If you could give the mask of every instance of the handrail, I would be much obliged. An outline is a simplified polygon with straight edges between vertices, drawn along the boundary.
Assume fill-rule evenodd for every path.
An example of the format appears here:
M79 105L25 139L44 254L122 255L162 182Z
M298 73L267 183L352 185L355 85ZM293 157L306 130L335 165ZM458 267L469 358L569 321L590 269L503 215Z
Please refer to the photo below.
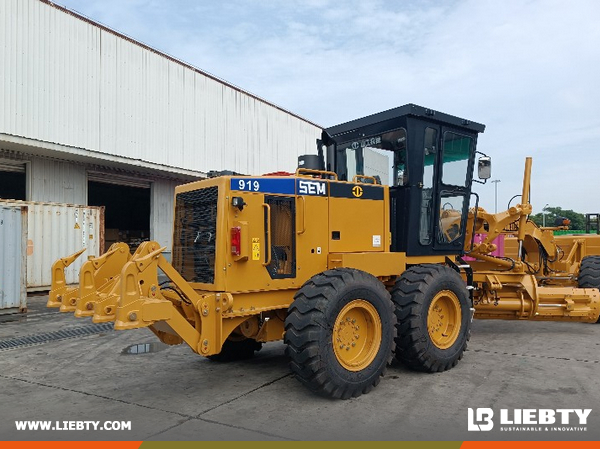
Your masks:
M302 203L301 214L300 212L301 217L299 221L300 221L302 226L302 230L297 230L297 234L299 235L303 234L306 230L306 226L305 222L306 222L305 218L306 214L306 206L305 197L303 196L298 196L299 204Z
M267 236L265 244L265 249L267 256L266 262L263 262L263 266L268 266L271 262L271 209L269 204L263 203L262 207L263 206L267 212L266 223L266 236Z
M334 180L338 180L338 178L337 173L329 171L321 170L310 169L302 168L298 168L296 171L296 175L300 177L303 173L310 174L318 174L322 175L333 176Z
M357 183L362 182L358 179L365 179L365 180L369 179L373 181L372 185L373 184L375 184L375 185L379 184L376 178L372 176L364 175L355 175L353 178L352 182L355 183ZM371 184L369 183L367 183L363 182L365 184Z

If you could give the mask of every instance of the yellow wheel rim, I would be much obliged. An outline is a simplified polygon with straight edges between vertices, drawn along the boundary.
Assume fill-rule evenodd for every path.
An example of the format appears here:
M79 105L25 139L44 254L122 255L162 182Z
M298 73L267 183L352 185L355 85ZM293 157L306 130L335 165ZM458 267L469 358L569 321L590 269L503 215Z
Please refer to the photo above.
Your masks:
M452 291L444 290L436 294L430 305L427 318L428 333L434 345L440 349L447 349L455 343L458 337L461 325L461 306L458 298Z
M378 312L372 304L362 299L358 299L350 302L341 310L335 322L333 331L332 340L335 355L339 363L347 370L356 372L367 368L375 358L380 347L382 335L382 325Z

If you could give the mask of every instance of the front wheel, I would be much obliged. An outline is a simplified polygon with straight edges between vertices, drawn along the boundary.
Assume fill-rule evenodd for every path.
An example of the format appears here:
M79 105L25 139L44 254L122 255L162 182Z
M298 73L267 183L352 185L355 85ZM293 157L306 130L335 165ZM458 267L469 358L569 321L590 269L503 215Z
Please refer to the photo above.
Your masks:
M392 299L395 304L398 323L396 358L410 368L421 371L434 372L445 371L455 366L462 357L470 336L471 316L470 310L471 306L465 283L458 273L451 268L441 265L420 265L408 268L397 281L392 291Z
M600 256L587 256L582 259L578 277L578 287L583 288L593 288L600 289ZM600 323L600 316L596 322L596 323Z
M285 322L285 333L286 353L290 359L290 368L297 378L311 390L322 395L334 398L348 399L368 392L378 384L393 356L396 321L390 296L382 283L370 274L358 270L343 268L326 271L311 278L296 294Z

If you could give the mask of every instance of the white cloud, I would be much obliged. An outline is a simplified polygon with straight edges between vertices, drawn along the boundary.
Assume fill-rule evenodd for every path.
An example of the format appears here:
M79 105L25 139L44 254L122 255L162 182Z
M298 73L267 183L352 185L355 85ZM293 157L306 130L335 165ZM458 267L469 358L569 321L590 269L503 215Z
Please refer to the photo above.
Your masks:
M494 158L494 176L503 180L498 186L500 208L514 195L519 193L525 155L534 155L533 193L534 209L539 211L545 203L586 212L600 212L600 205L593 194L600 167L600 121L597 109L600 99L597 79L600 72L600 29L597 25L600 3L592 0L559 1L555 0L508 1L477 0L435 1L381 1L275 0L259 2L241 0L218 2L139 0L62 0L61 3L307 118L326 126L412 102L487 124L487 130L480 138L480 148ZM493 211L493 185L479 186L483 206Z

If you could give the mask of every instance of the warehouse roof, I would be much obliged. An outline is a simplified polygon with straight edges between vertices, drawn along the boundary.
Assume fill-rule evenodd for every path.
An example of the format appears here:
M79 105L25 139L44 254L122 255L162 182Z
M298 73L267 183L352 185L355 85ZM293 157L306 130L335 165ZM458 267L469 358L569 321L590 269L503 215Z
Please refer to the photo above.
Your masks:
M49 0L39 0L40 2L48 5L74 17L78 19L86 22L116 36L143 48L147 50L196 72L225 85L237 91L266 104L319 128L323 128L322 126L268 101L220 78L166 53L160 51L111 28L105 25L95 21L88 17L80 13L55 3Z

